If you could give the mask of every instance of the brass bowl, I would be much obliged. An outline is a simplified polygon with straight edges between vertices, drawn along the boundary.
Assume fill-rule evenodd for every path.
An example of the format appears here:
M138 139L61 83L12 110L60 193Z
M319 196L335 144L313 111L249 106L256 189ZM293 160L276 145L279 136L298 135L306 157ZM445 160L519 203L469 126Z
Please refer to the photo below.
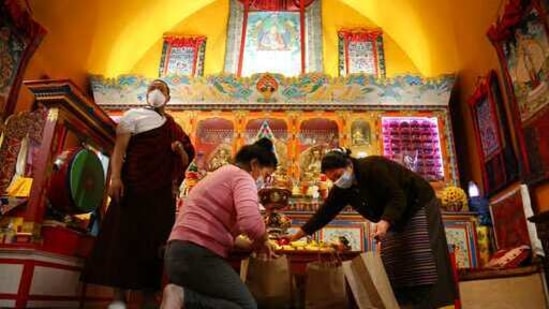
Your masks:
M274 187L272 188L265 188L261 189L258 193L260 202L266 209L279 209L284 208L288 206L291 194L291 191L287 189Z

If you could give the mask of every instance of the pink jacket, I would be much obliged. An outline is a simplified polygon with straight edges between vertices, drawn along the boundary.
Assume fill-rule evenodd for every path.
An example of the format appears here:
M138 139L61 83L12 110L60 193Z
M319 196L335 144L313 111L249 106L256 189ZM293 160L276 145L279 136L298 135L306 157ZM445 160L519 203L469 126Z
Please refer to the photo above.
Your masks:
M203 179L192 189L189 195L185 200L168 240L183 240L191 242L206 248L223 257L227 257L234 244L234 238L241 233L247 235L250 239L254 240L264 235L265 231L265 225L259 210L259 201L255 181L249 173L235 165L225 165Z

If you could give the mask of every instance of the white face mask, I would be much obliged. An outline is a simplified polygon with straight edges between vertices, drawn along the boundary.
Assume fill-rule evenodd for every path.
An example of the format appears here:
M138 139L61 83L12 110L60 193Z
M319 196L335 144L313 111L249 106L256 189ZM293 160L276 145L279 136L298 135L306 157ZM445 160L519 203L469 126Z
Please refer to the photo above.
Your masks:
M343 189L347 189L351 187L354 181L354 176L352 170L347 170L343 175L334 182L334 185L338 187Z
M148 93L147 97L147 101L149 105L155 108L161 107L161 106L165 105L166 101L166 97L164 95L159 89L156 89Z

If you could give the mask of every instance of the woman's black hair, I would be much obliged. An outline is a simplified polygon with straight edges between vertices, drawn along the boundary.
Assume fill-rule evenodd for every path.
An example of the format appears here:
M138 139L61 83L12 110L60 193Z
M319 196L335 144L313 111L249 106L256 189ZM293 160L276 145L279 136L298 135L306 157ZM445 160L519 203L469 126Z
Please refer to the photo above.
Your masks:
M261 167L271 167L276 168L278 164L278 161L274 152L273 142L267 138L261 138L252 144L243 146L237 153L235 157L235 163L239 165L244 165L249 167L250 162L256 158Z
M330 150L326 153L322 159L321 164L321 172L324 173L328 170L339 168L343 168L349 166L351 163L350 158L351 151L346 148L341 147Z

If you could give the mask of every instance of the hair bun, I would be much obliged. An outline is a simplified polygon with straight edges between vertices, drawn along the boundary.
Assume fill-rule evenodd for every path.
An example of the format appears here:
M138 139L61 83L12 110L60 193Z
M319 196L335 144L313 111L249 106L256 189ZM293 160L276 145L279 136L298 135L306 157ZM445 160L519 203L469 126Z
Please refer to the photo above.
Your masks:
M255 142L254 145L256 145L260 147L269 151L273 151L273 142L269 139L265 137L263 137Z
M331 149L327 152L330 153L344 155L345 157L349 157L351 154L351 150L347 148L343 147L338 147L336 148Z

